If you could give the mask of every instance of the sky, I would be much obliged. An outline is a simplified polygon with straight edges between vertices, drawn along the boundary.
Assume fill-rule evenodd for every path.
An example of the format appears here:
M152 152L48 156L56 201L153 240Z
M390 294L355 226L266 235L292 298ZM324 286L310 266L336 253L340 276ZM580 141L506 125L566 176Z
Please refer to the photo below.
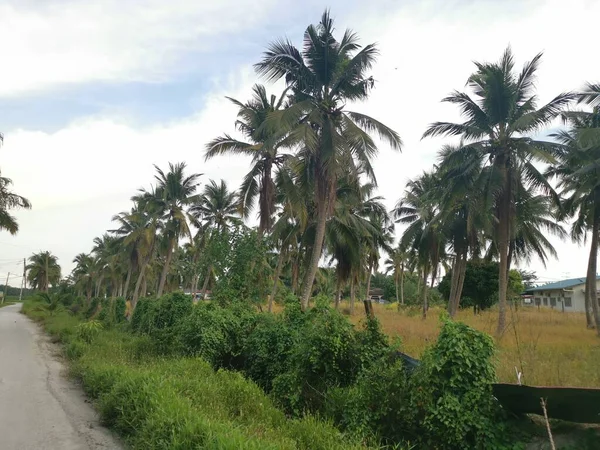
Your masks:
M0 230L0 284L11 271L10 285L19 285L23 259L42 249L57 254L65 276L71 271L75 254L91 250L93 238L114 227L110 217L131 207L130 198L138 188L151 185L155 164L165 169L169 162L186 162L190 173L202 173L202 182L224 178L232 188L238 186L249 165L245 157L221 157L204 162L204 144L224 132L233 133L236 108L224 96L248 100L254 83L265 83L270 93L279 94L282 87L262 81L252 69L269 42L285 36L300 46L305 26L317 22L326 6L330 8L339 35L348 26L358 33L363 45L376 42L381 53L372 73L377 83L370 99L352 108L373 116L399 132L405 144L401 153L382 145L374 165L380 192L390 209L403 192L406 181L433 167L438 149L451 139L420 139L430 122L460 120L458 110L439 101L454 89L462 90L477 61L497 61L508 44L512 47L518 67L540 52L544 53L537 83L540 104L561 92L581 88L586 81L600 82L600 60L597 56L597 19L600 15L600 2L593 0L402 0L332 0L328 2L279 0L202 2L191 0L0 0L0 129L6 137L0 152L0 172L14 181L14 190L32 201L33 210L15 212L21 229L16 237ZM560 257L544 266L536 259L520 267L536 271L541 282L586 275L588 249L552 238Z

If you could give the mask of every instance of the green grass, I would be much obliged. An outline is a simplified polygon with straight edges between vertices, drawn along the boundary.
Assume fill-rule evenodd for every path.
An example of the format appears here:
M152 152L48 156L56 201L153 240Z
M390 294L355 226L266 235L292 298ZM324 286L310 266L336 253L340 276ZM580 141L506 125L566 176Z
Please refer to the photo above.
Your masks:
M312 416L306 416L300 419L289 419L279 410L257 385L237 373L221 370L215 372L208 363L198 358L160 358L148 353L149 342L144 338L116 329L99 330L91 336L78 319L64 311L58 311L52 314L40 303L25 302L24 311L29 317L42 323L53 337L64 344L65 355L71 360L71 372L81 380L86 393L93 398L105 424L123 436L133 449L249 449L287 449L326 450L367 448L361 443L353 441L327 422Z
M16 302L6 301L2 303L0 303L0 308L14 304Z

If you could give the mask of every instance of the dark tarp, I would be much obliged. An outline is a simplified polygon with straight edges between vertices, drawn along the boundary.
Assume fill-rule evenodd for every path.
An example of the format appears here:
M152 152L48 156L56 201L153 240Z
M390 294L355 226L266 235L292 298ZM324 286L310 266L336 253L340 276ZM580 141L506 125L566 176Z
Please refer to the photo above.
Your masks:
M581 423L600 423L600 389L592 388L552 387L541 387L523 386L511 384L493 384L493 393L505 409L516 414L530 413L542 415L541 398L546 399L547 417Z
M492 384L494 395L505 409L515 414L523 414L528 413L542 415L541 399L545 398L548 417L552 418L581 423L600 423L600 389L592 388L557 387L536 387L511 384ZM396 357L402 360L409 373L420 365L420 361L400 352L396 352Z

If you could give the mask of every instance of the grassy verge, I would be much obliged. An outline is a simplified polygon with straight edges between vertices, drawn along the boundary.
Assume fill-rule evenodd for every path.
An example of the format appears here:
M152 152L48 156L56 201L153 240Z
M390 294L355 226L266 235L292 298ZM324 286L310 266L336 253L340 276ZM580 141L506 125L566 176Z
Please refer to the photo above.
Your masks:
M0 303L0 308L8 306L13 304L16 302L7 301L3 303Z
M148 353L149 342L145 338L115 329L102 329L98 322L84 322L64 311L50 312L43 304L27 301L24 305L23 312L43 325L50 334L64 345L65 354L71 363L72 373L80 379L87 394L93 398L105 424L119 433L135 449L282 449L309 449L314 450L357 449L366 447L344 435L329 423L311 416L290 420L277 408L258 386L238 373L221 370L215 372L208 363L198 358L160 358Z

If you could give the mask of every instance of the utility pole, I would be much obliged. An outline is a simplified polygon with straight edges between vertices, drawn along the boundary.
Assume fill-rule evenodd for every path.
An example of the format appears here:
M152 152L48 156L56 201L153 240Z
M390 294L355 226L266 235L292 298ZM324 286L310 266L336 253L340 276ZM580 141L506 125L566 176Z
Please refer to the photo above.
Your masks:
M8 281L10 276L10 272L8 272L5 285L4 287L4 291L2 299L2 302L3 304L7 295L8 289Z
M22 297L23 291L26 281L26 260L24 257L23 262L23 274L20 292L19 297L19 302L23 301L22 300Z

